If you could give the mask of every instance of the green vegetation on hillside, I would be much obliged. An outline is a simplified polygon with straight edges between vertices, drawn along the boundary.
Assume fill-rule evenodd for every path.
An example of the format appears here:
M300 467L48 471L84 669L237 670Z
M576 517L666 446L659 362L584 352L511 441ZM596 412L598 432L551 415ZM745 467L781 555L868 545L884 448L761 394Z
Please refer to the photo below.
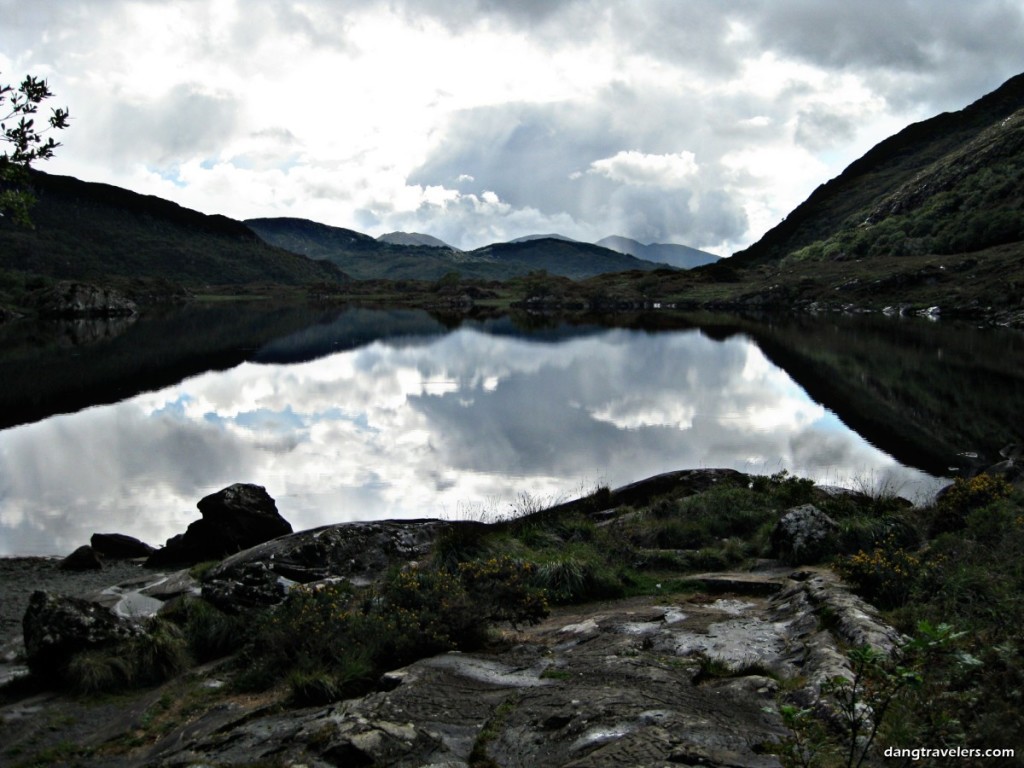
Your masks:
M509 279L539 270L573 279L580 279L603 273L630 270L651 270L665 266L649 262L599 246L554 238L541 238L518 242L494 244L468 252L428 246L402 245L381 241L355 231L295 218L249 219L246 224L269 243L312 258L331 261L347 274L359 280L437 280L451 273L475 280Z
M33 172L30 179L37 201L32 214L35 227L31 230L0 221L0 269L9 275L8 283L24 274L51 279L87 280L107 283L134 279L163 280L193 286L268 283L287 286L321 282L338 284L346 278L333 265L314 261L266 244L242 224L222 216L207 216L155 197L141 195L107 185Z

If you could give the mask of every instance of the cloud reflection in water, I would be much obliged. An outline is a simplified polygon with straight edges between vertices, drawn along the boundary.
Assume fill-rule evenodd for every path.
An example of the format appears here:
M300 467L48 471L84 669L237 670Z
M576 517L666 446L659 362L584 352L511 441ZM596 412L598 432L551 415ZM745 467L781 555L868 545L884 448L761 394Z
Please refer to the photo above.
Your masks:
M0 432L0 555L69 552L96 531L119 531L159 544L198 517L194 503L204 495L236 481L263 484L296 529L349 520L395 517L456 516L505 511L521 491L543 499L568 497L599 482L615 486L676 468L725 466L770 473L782 468L829 483L893 474L905 494L924 493L936 486L925 474L904 468L850 431L765 358L754 344L737 336L718 343L695 331L653 334L619 330L555 342L496 336L465 328L436 338L398 344L378 342L308 362L289 365L244 364L230 371L202 374L165 390Z

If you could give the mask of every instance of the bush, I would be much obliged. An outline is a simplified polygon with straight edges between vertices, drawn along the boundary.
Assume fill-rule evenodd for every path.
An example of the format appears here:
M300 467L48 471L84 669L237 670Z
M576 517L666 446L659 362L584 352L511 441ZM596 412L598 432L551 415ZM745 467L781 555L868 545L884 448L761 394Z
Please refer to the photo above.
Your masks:
M843 576L855 585L865 598L883 608L893 608L903 605L907 600L914 584L921 574L923 564L918 556L897 545L894 539L890 538L870 551L862 550L838 561L838 567Z
M973 510L987 506L995 501L1009 497L1014 489L1003 477L994 477L983 473L969 479L958 478L943 492L935 508L935 515L932 521L931 535L960 530L965 527L968 514Z
M63 672L63 681L70 689L83 693L111 692L159 684L183 672L192 663L183 634L176 626L161 619L152 620L146 633L107 647L83 651L71 658Z
M514 625L524 622L534 624L549 613L545 593L533 583L537 567L534 563L526 562L505 555L487 559L459 564L459 574L466 589L483 612L483 616L489 621L506 621Z
M245 644L249 630L247 617L227 614L201 598L186 597L171 605L161 616L166 620L172 622L181 628L190 651L197 662L204 662L220 658L240 650Z
M535 622L548 612L542 591L530 583L534 566L506 557L459 564L456 574L437 568L406 568L393 573L377 586L358 591L345 581L295 587L284 603L261 618L243 658L244 671L238 681L243 689L263 689L286 677L296 702L319 704L368 691L384 670L409 664L419 658L451 650L468 650L480 646L485 640L490 621Z
M132 671L128 663L117 654L108 650L89 650L77 654L70 660L65 675L65 681L72 690L86 695L125 689L132 685Z

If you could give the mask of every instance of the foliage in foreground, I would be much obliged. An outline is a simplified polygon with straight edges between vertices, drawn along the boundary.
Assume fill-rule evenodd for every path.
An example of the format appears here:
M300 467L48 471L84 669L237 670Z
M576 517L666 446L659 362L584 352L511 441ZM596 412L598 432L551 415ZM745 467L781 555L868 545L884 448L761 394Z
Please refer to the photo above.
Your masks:
M263 616L244 655L247 669L240 681L241 686L259 690L287 678L295 702L314 704L360 694L370 689L384 671L405 665L422 657L452 650L471 650L484 644L490 621L536 623L548 612L542 592L528 582L532 567L508 557L495 557L486 561L462 563L458 576L438 568L407 568L393 573L379 586L360 590L343 581L295 588L283 605Z
M29 166L32 162L51 158L59 143L51 136L44 138L43 133L67 128L70 117L68 109L54 108L44 128L36 126L34 117L43 101L53 96L45 80L27 75L17 87L0 83L0 139L11 148L0 153L0 216L9 215L19 225L30 226L28 211L35 198L27 191Z
M155 682L192 660L211 659L245 646L239 667L239 684L254 690L286 682L296 703L321 703L363 693L377 685L383 672L435 653L481 647L494 623L526 624L541 620L551 604L687 588L685 574L707 567L730 566L770 553L770 529L787 507L812 501L840 524L832 556L835 565L864 596L889 611L888 618L915 639L893 660L868 649L851 650L852 678L828 683L837 711L831 721L797 701L784 703L779 712L797 740L783 747L790 765L855 765L870 762L885 746L1016 747L1024 726L1024 508L1020 493L1000 479L984 476L956 482L933 506L912 510L889 494L833 496L782 472L760 478L737 476L701 493L679 491L601 516L612 502L606 490L588 503L553 515L542 508L495 525L464 525L436 544L434 561L392 572L380 585L360 590L342 581L296 588L285 603L255 620L226 616L202 601L186 601L160 621L157 642L80 656L73 666L74 687L87 692Z

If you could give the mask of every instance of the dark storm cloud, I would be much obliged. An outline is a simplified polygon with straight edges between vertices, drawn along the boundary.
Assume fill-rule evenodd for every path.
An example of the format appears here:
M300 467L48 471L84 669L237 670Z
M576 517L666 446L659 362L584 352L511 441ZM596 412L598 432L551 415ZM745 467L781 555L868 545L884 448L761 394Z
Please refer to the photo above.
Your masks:
M826 69L881 74L872 84L896 107L920 103L939 103L944 109L961 106L987 92L1024 67L1021 42L1024 37L1024 6L1014 0L985 0L969 3L949 3L926 0L867 0L857 3L823 3L816 0L784 0L768 3L748 3L743 14L759 46Z

